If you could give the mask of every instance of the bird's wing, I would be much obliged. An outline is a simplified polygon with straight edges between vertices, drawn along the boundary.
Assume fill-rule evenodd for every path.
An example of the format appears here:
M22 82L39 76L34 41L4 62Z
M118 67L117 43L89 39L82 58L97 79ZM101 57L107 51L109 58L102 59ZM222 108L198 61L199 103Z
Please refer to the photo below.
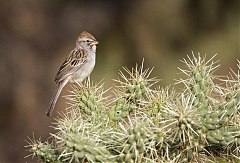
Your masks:
M70 75L72 74L80 68L86 63L87 59L87 54L88 54L85 50L81 49L75 49L73 50L72 50L68 57L63 63L60 68L55 78L55 82L58 83L65 79L66 78Z

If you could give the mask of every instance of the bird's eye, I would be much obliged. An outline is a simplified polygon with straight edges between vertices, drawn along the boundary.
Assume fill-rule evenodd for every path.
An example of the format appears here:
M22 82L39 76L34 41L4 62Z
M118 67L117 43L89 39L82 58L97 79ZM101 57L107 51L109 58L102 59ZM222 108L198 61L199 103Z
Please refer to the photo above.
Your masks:
M87 40L87 42L90 42L90 40Z

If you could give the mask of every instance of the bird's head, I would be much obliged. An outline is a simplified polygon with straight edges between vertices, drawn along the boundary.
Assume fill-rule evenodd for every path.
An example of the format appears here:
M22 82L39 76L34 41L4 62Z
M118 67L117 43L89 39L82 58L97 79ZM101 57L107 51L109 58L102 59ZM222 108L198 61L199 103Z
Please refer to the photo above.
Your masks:
M89 49L94 51L96 50L96 46L99 42L95 39L95 37L88 32L84 31L79 35L78 39L77 37L76 46L79 46L85 49Z

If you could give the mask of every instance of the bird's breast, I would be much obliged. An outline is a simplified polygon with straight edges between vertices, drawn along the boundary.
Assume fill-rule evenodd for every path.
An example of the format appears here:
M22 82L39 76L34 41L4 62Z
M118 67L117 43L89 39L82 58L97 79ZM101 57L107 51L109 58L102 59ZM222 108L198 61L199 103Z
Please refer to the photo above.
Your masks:
M89 76L93 70L93 69L95 65L95 53L91 55L89 55L89 57L87 59L86 63L79 68L74 74L71 80L69 81L72 82L82 82L85 78Z

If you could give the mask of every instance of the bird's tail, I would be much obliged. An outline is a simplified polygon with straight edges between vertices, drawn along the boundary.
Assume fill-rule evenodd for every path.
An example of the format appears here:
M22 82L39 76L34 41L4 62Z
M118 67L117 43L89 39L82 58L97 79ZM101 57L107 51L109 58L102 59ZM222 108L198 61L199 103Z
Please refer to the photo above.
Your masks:
M55 105L61 92L63 88L66 84L66 82L62 82L61 84L60 82L57 88L51 101L48 108L47 112L47 116L50 117L55 107Z

